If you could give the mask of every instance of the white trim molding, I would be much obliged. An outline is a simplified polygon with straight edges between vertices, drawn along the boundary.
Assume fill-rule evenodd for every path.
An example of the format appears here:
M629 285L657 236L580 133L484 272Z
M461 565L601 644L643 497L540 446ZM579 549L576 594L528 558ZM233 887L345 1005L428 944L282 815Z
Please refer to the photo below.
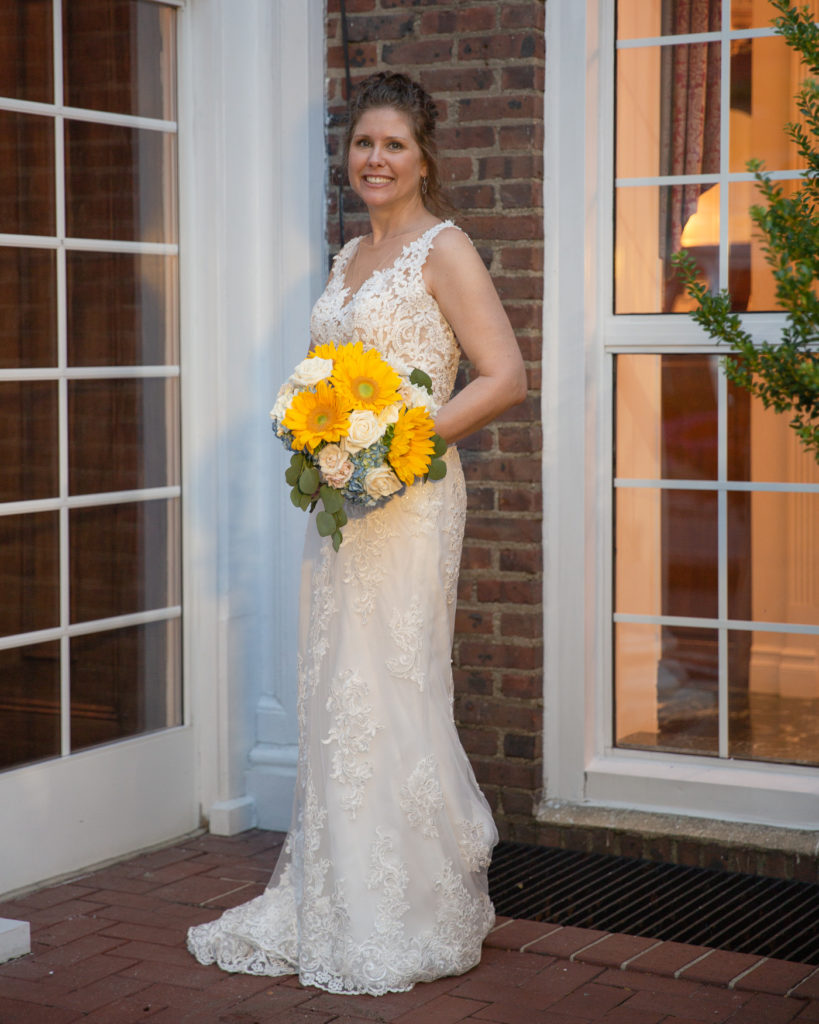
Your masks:
M249 752L260 745L282 750L285 763L296 740L296 649L299 564L305 521L293 512L281 481L286 456L271 434L267 415L280 380L307 350L309 311L324 278L323 0L245 0L240 18L225 0L195 0L186 6L180 38L180 256L182 313L183 449L186 542L186 697L197 739L197 773L202 816L216 832L234 832L256 824L281 828L289 818L294 766L273 806L258 815L255 800L264 791L263 768ZM267 721L274 708L275 730Z

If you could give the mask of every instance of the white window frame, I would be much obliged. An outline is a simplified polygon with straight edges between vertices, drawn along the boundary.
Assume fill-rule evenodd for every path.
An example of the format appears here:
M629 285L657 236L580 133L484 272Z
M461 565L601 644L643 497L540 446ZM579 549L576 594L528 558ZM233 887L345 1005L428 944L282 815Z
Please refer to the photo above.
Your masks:
M33 102L0 97L0 111L51 117L54 134L56 234L52 236L0 234L0 246L43 249L56 253L56 289L57 361L54 367L0 369L0 382L55 381L58 388L58 494L52 498L0 503L0 516L57 511L59 518L59 626L0 638L0 650L54 641L60 643L60 720L61 748L59 757L71 756L70 741L71 712L69 646L70 638L181 618L181 604L93 621L70 622L69 595L69 513L74 509L159 500L169 501L181 497L181 486L173 485L119 492L70 495L68 471L68 388L70 380L171 379L179 378L179 364L119 366L69 366L67 347L67 310L66 253L75 251L177 256L179 248L177 243L151 243L66 237L64 121L106 124L178 135L176 121L76 108L63 105L63 50L62 27L62 0L52 6L54 103ZM176 548L171 553L181 570L181 549L179 536L169 538ZM169 534L178 533L169 523Z
M612 472L612 352L718 352L688 317L612 315L614 46L613 0L587 0L582 4L547 4L547 62L544 202L546 247L544 331L544 550L545 554L544 797L539 815L547 819L555 802L682 814L790 827L815 827L819 817L819 770L806 767L628 750L612 746ZM776 314L750 314L746 321L760 340L777 337L784 318Z

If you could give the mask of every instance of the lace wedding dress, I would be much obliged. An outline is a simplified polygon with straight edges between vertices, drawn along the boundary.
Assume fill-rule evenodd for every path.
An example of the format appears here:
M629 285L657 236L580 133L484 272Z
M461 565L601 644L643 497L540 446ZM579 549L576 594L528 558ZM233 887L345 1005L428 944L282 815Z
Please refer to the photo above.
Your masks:
M416 484L381 507L350 518L338 553L308 525L301 586L299 668L299 764L291 829L268 889L259 897L189 931L188 947L201 963L217 963L226 970L271 975L298 973L301 981L333 992L379 994L410 989L415 983L464 972L479 962L482 941L495 920L485 875L498 834L456 732L452 711L451 649L465 509L465 486L457 451L447 451L447 475L442 481ZM312 311L311 333L315 343L358 341L430 374L436 399L443 403L452 391L459 355L454 334L424 285L421 270L438 232L452 225L444 221L408 245L392 267L374 272L353 296L344 285L345 271L359 241L355 238L339 252L329 284Z

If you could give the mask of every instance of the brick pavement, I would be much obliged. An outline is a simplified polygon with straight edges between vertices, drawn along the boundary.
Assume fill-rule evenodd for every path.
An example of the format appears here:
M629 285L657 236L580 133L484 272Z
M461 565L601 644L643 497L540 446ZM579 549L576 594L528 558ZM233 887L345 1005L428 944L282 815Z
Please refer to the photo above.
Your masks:
M411 992L380 997L336 996L300 985L293 977L274 979L225 974L214 966L202 967L184 950L185 929L263 891L282 840L281 834L255 831L231 838L201 835L0 904L0 916L31 921L32 954L0 966L0 1024L132 1024L143 1020L155 1024L373 1024L451 1024L487 1022L511 1024L819 1024L819 968L669 942L537 922L502 919L487 940L481 964L464 976L418 985Z

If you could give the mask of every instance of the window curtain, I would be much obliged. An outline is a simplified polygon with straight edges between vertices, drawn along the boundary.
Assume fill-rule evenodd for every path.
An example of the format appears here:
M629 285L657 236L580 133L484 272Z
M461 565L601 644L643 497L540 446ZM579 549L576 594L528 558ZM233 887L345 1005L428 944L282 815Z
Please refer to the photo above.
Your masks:
M720 169L720 42L715 42L663 46L661 72L661 137L660 174L667 175L715 173ZM696 210L699 196L709 186L690 184L661 189L661 225L660 256L664 260L680 248L681 236L687 221ZM721 26L721 0L662 0L663 36L718 31Z

